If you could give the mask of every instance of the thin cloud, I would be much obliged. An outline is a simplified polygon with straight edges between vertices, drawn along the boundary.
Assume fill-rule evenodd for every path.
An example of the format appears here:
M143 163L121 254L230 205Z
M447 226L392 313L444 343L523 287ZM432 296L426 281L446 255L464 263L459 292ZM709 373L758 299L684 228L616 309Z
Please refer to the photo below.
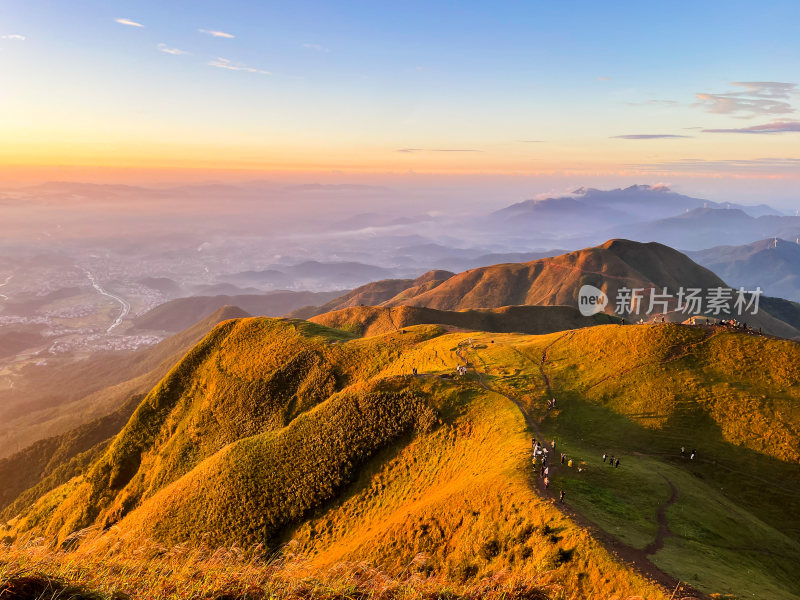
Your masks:
M223 38L232 39L236 37L232 34L217 30L213 30L199 29L198 32L206 34L218 38Z
M118 18L114 20L116 23L128 26L142 28L145 26L138 22L125 18Z
M603 81L605 82L610 81L613 79L610 77L596 77L597 81Z
M651 99L641 102L625 102L626 105L631 106L645 106L654 105L673 106L678 105L678 102L673 100L664 100Z
M790 98L792 94L796 92L796 84L783 82L731 82L731 84L737 86L745 88L745 91L732 93L732 95L751 96L770 98Z
M482 152L482 150L472 149L446 149L434 149L412 148L403 148L401 149L397 149L396 152L403 153L430 152Z
M669 134L628 134L624 135L611 136L612 139L641 140L660 139L692 138L692 136Z
M743 128L719 129L704 129L703 133L731 133L754 134L770 134L794 132L800 132L800 121L775 121L775 122Z
M784 82L731 82L732 85L743 89L721 93L697 93L696 97L698 101L693 105L705 108L708 112L716 114L727 114L744 118L769 115L783 115L792 113L796 110L789 101L797 93L796 84Z
M0 39L10 40L17 41L24 41L27 39L26 36L18 34L6 34L4 35L0 35Z
M323 53L329 53L330 49L319 44L309 43L304 43L301 47Z
M174 55L185 55L189 54L189 52L176 48L172 48L163 43L159 43L157 47L159 51L169 54Z
M267 75L271 75L272 73L268 71L254 68L244 65L233 63L228 59L218 57L218 58L207 63L209 66L234 71L246 72Z
M633 164L627 166L649 171L663 171L714 172L726 171L737 172L748 171L761 173L780 172L796 173L800 166L800 159L796 158L773 157L771 158L741 159L718 160L690 159L655 163Z
M545 140L536 139L532 139L530 140L516 140L520 143L544 143L547 141Z

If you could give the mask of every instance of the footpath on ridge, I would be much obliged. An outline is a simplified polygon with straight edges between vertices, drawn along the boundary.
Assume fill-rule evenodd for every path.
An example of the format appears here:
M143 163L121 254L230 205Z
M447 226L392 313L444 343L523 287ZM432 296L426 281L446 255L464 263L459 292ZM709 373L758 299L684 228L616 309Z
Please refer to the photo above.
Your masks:
M666 476L662 475L671 489L671 496L657 511L658 532L656 538L645 549L638 549L628 545L598 527L594 523L568 503L557 501L555 492L545 487L543 479L533 472L534 488L542 498L552 503L564 514L580 526L588 530L610 553L631 566L644 576L657 582L667 589L672 591L674 597L685 599L708 599L709 597L667 573L652 563L649 557L659 551L663 547L665 538L673 535L669 528L666 516L667 509L678 499L678 490ZM497 394L507 399L515 405L521 413L529 430L544 445L543 435L535 420L530 416L519 399L488 384L484 375L466 356L471 344L465 341L459 344L455 353L466 367L475 374L478 385L487 391ZM554 398L550 379L546 372L547 354L548 349L564 337L567 333L553 340L544 350L539 367L545 385L546 397ZM550 469L557 472L562 466L554 456Z

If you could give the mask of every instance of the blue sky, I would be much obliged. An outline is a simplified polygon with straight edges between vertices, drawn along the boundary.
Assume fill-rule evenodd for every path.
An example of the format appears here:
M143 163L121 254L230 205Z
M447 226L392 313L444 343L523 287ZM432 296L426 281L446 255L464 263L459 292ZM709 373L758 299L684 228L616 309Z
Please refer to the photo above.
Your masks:
M634 170L768 176L796 178L800 159L798 121L800 71L799 2L339 2L75 1L0 1L0 77L7 92L0 97L0 123L8 136L0 145L0 164L116 165L143 168L217 165L221 168L499 173L568 171L604 174Z

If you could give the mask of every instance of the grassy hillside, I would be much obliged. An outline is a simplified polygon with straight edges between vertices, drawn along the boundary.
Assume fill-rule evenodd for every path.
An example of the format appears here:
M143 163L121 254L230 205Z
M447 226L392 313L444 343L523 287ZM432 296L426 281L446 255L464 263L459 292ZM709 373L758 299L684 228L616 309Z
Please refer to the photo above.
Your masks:
M289 317L307 319L317 315L349 308L367 306L376 306L397 299L408 299L433 289L454 275L450 271L432 270L415 279L389 279L373 282L359 287L343 295L339 296L320 306L306 306L289 313Z
M37 486L36 490L32 490L35 498L72 478L88 463L87 459L95 457L102 447L122 429L142 399L144 395L135 395L114 412L63 434L42 440L9 457L0 460L0 481L4 482L0 490L0 515L6 514L7 518L15 514L30 502L29 495L24 494L22 498L18 498L25 490ZM10 515L4 510L17 499L17 506L10 507ZM43 489L37 485L47 479Z
M611 240L603 245L527 263L502 264L468 271L454 276L436 288L402 303L445 310L485 308L513 305L562 305L577 306L577 295L581 285L590 284L602 289L613 299L621 286L648 288L657 285L676 290L679 286L708 288L725 284L711 272L693 262L684 255L666 246L654 243L644 244L622 240Z
M48 431L56 434L37 441L22 450L0 460L0 479L4 484L0 489L0 515L10 510L12 514L27 503L81 472L123 427L146 392L162 378L182 355L205 336L212 327L221 321L247 315L237 307L224 307L212 315L180 333L166 339L154 347L133 355L108 374L97 376L101 381L110 376L117 380L131 377L126 381L110 386L66 405L50 409L46 415L34 411L9 423L19 440L34 439L35 435ZM85 377L92 378L81 368L79 372Z
M245 319L221 324L177 364L145 398L121 433L81 474L37 500L6 525L9 538L42 535L94 560L156 544L163 548L257 546L303 565L302 573L322 573L365 562L381 570L370 577L400 578L430 576L457 587L514 575L533 582L553 598L620 597L668 598L670 594L613 558L615 553L665 583L683 580L708 593L729 593L741 598L796 599L800 594L793 572L800 559L800 346L791 342L700 327L607 325L542 335L448 331L437 325L416 325L366 338L306 321ZM530 463L531 436L555 441L574 465L553 464L551 490L545 490ZM454 367L468 359L474 370L466 377L452 378ZM604 451L622 459L619 469L601 461ZM680 456L680 445L699 451L695 460ZM561 488L567 493L564 506L552 498ZM557 397L557 409L548 411L546 399Z
M312 322L364 336L373 336L420 324L432 323L457 327L465 330L499 332L517 332L533 334L549 333L606 323L617 322L615 318L605 314L583 317L576 308L561 306L512 306L495 309L456 311L442 311L420 307L399 306L390 308L382 307L361 307L346 309L320 315L308 320Z
M423 325L367 339L306 322L261 319L224 322L191 351L143 401L126 427L83 474L43 497L11 523L10 535L37 532L71 545L74 532L93 525L105 534L84 540L78 551L104 557L111 548L137 548L151 540L160 544L257 545L303 553L316 569L365 559L393 577L419 573L429 573L460 586L510 569L541 584L662 599L662 591L615 561L602 547L535 493L530 484L528 440L523 417L509 400L475 386L474 382L427 376L411 378L403 365L410 360L427 370L450 374L459 360L456 351L460 335L445 335L440 327Z
M661 568L703 590L760 598L799 598L800 589L792 572L800 559L800 375L800 347L796 343L702 328L659 325L619 327L605 326L535 338L507 337L489 344L481 337L469 355L490 383L526 405L539 422L539 431L575 460L572 468L557 466L553 483L567 492L568 505L619 542L642 553ZM621 467L612 469L602 459L603 452L621 458ZM557 397L557 411L547 411L543 395ZM699 450L695 461L688 457L692 449Z
M500 264L466 271L450 278L433 288L413 295L400 295L384 303L387 307L405 305L451 311L493 308L516 305L568 306L577 307L579 291L583 285L592 285L604 291L610 300L605 312L613 315L618 292L622 287L643 289L643 300L636 315L626 315L629 321L652 318L648 299L652 289L660 291L665 288L674 296L681 289L699 288L704 290L727 286L721 279L680 252L658 243L641 243L615 238L599 246L524 263ZM749 314L741 319L771 334L789 338L800 337L800 330L770 312L770 306L763 306L756 316ZM673 298L668 307L667 320L681 322L691 315L676 311L677 299ZM656 305L655 312L661 313L661 308Z

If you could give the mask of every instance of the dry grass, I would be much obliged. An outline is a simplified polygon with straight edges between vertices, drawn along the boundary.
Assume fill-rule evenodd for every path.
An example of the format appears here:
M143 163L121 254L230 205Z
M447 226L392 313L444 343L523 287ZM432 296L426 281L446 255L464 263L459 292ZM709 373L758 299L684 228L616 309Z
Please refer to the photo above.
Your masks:
M129 555L55 551L42 544L40 539L26 543L0 546L0 599L33 598L44 600L71 598L75 600L135 598L139 600L161 600L205 598L218 600L303 599L381 600L450 599L545 600L567 597L559 586L541 584L537 579L506 572L464 585L425 574L418 567L426 561L423 555L416 557L400 577L391 577L366 563L340 563L323 570L310 568L306 561L297 556L269 557L258 547L244 549L236 546L214 549L198 546L192 548L182 545L166 548L157 544L144 544Z
M109 477L77 479L41 499L19 531L52 528L54 514L69 515L58 540L84 524L112 526L96 544L84 538L71 553L17 545L0 555L2 577L47 574L108 596L117 591L147 598L217 597L336 598L530 597L663 599L670 595L615 560L592 538L531 489L530 436L521 415L509 400L478 387L473 377L440 379L461 361L454 351L470 334L474 343L467 354L492 386L519 397L543 430L570 451L597 457L606 449L648 455L646 467L655 473L684 440L702 440L702 456L736 468L735 474L695 460L691 467L715 489L706 490L687 475L668 473L681 489L681 498L668 516L677 535L689 518L676 513L690 497L705 512L697 521L738 542L743 518L733 528L704 508L735 494L736 505L782 530L792 521L792 499L765 503L763 486L737 481L740 472L778 481L796 474L800 347L791 343L724 333L708 339L702 330L676 326L630 327L608 326L542 336L446 333L440 327L420 325L366 339L310 323L252 318L223 326L189 354L151 394L93 472ZM661 477L642 477L625 487L621 474L639 475L628 458L615 487L601 479L586 499L620 497L650 520ZM546 350L545 370L559 400L559 410L547 415L541 364ZM127 456L142 456L140 473L123 478ZM678 552L668 570L679 574L695 567ZM261 541L262 550L204 550L236 541L241 549ZM718 578L706 580L705 590L722 590ZM81 493L81 486L98 496L100 503ZM768 551L783 551L780 543L769 541ZM673 537L658 559L669 558ZM264 548L281 548L281 554L266 556ZM122 506L117 521L103 518ZM580 490L569 488L568 500L577 499ZM100 507L105 513L86 513L87 507ZM163 546L140 541L156 538ZM421 377L407 376L416 367Z

